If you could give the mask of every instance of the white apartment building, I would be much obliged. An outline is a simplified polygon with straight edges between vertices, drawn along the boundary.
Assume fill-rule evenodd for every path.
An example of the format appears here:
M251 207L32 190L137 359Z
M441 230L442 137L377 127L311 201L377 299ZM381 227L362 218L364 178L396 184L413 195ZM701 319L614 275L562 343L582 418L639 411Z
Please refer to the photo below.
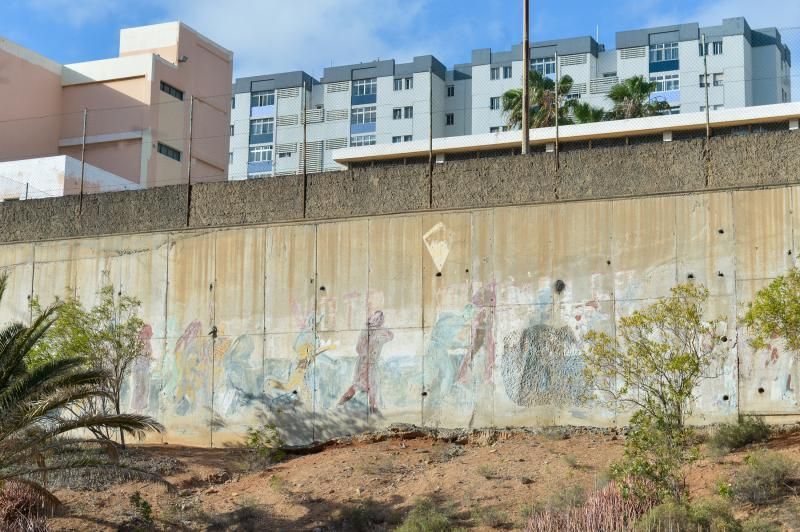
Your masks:
M411 63L399 64L389 60L326 68L320 81L302 71L237 79L234 84L229 175L231 180L341 169L331 156L333 150L347 147L416 141L455 136L497 133L507 129L500 98L507 90L520 87L523 69L521 44L508 51L473 50L471 62L448 69L433 56L415 57ZM552 79L569 74L574 82L567 98L585 101L597 107L611 108L607 93L618 82L640 75L658 84L652 98L669 102L672 113L701 112L707 105L713 110L789 102L791 94L791 54L776 28L751 29L745 18L724 19L720 26L701 27L696 23L617 32L615 49L609 50L589 36L534 43L531 47L531 68Z

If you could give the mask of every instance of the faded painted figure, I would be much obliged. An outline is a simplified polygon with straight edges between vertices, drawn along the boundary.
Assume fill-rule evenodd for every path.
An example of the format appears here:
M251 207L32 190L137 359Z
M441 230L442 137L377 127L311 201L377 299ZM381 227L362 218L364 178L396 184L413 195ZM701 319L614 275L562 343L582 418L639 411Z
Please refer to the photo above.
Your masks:
M151 372L150 368L153 354L152 344L153 330L150 324L146 324L142 329L139 336L142 343L142 356L136 359L133 363L131 371L132 379L132 387L131 408L134 412L141 413L148 412L150 395L150 384Z
M384 345L394 338L393 333L384 327L384 315L382 311L375 311L367 321L367 327L361 333L358 340L356 350L358 355L352 385L339 400L338 404L342 405L352 399L359 391L367 394L370 414L377 411L377 381L376 377L380 355Z
M491 382L495 363L494 312L496 297L495 282L475 292L472 297L472 303L475 308L472 324L472 336L469 349L459 368L457 375L457 382L465 384L469 381L468 377L471 373L474 380L486 383ZM483 357L482 364L478 364L478 354L483 351Z

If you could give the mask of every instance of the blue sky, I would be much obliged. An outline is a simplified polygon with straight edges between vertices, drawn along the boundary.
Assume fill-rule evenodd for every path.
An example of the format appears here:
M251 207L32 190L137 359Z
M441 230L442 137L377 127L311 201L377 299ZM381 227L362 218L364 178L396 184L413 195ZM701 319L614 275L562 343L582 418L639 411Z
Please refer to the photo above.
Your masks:
M62 63L75 62L116 56L120 28L180 19L236 53L235 75L240 76L303 69L318 77L325 66L385 58L407 61L414 56L431 53L448 65L469 61L472 48L490 47L502 51L521 39L521 0L170 0L4 0L0 13L0 35ZM753 27L774 26L799 29L783 31L795 51L795 58L800 58L800 0L605 0L533 0L532 32L535 40L594 34L599 25L600 41L613 48L615 31L652 25L697 21L703 24L719 24L724 17L745 15Z

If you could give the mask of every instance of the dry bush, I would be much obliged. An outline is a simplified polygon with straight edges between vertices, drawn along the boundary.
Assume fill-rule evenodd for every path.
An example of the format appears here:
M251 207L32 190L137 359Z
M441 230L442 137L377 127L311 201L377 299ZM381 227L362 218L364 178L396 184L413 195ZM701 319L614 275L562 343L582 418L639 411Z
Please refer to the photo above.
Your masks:
M47 532L51 530L43 515L45 510L49 509L48 503L39 495L31 489L23 484L15 482L6 482L0 493L0 529L13 532Z
M739 449L753 443L758 443L767 441L770 437L771 431L770 427L764 422L763 418L754 416L742 416L736 424L721 424L709 440L710 447L720 453L728 452Z
M731 491L735 500L757 505L769 503L792 491L792 487L799 465L791 459L778 453L765 451L752 454L747 457L745 466L735 473L731 483Z
M628 530L634 522L656 504L655 499L646 499L631 497L624 497L619 487L614 483L610 483L606 487L590 496L583 505L566 511L548 510L534 515L528 522L526 531L531 532L622 532Z

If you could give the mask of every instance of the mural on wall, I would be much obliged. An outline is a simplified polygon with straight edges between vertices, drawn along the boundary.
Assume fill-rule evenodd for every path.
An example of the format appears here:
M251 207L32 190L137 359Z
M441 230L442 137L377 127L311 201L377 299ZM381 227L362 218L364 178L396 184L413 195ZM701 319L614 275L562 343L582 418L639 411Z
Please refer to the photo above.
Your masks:
M581 349L577 340L569 327L556 328L545 324L536 324L510 334L504 340L503 364L500 371L506 394L517 405L527 407L538 405L552 405L561 406L578 404L585 386L582 374Z
M339 406L349 401L359 392L367 394L369 413L377 413L378 391L376 374L379 368L380 356L384 346L394 338L394 334L388 329L384 327L384 315L382 311L378 310L369 317L366 324L366 328L362 330L358 339L356 350L358 357L356 363L352 384L338 401Z
M138 412L147 412L154 405L150 405L151 368L153 353L152 344L153 330L150 324L145 324L142 329L139 336L143 346L143 356L135 360L131 368L131 381L132 387L130 404L133 411Z

